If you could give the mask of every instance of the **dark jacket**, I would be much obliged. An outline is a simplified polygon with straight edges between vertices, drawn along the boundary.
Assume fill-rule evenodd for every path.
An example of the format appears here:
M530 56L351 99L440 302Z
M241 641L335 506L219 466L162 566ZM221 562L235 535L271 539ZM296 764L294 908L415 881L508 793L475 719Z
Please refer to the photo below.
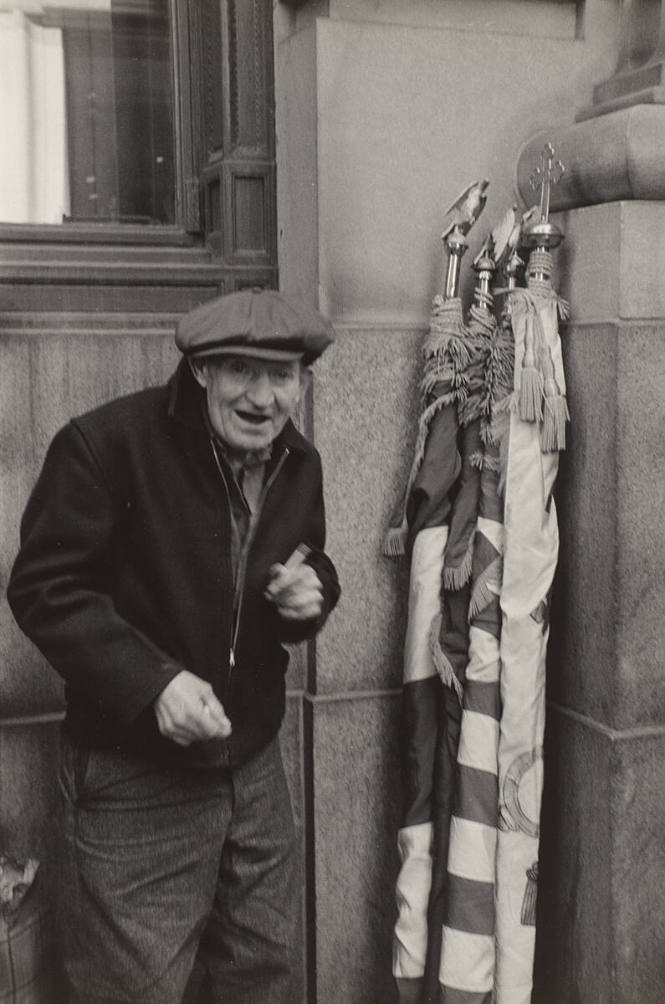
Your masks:
M289 421L275 442L268 466L264 501L249 547L239 616L234 626L228 488L216 463L201 404L201 391L184 362L167 386L131 394L73 420L54 437L21 524L21 547L10 578L8 599L18 623L66 682L67 727L75 739L93 747L116 747L201 764L241 763L261 749L276 733L283 717L288 654L282 643L310 638L319 630L340 594L335 569L324 553L325 527L320 457ZM152 704L162 689L183 668L211 682L233 725L232 738L180 747L159 735ZM271 564L285 561L301 541L313 548L308 558L323 583L324 607L319 619L299 624L284 621L263 595Z

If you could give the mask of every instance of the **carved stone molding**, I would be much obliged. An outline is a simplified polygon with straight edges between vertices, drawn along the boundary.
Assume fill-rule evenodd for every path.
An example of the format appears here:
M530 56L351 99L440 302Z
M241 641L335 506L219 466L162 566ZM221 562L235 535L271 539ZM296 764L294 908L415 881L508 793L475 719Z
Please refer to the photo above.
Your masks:
M592 106L581 111L576 117L579 121L638 104L665 104L665 11L664 0L623 0L620 29L621 46L617 70L611 78L595 87Z
M535 198L528 182L546 141L552 143L557 157L566 165L565 174L551 192L551 210L555 211L621 200L665 200L665 173L663 169L663 150L665 146L665 107L659 104L640 104L595 118L590 118L569 126L557 127L537 133L525 143L518 157L517 172L517 189L525 204L531 205Z

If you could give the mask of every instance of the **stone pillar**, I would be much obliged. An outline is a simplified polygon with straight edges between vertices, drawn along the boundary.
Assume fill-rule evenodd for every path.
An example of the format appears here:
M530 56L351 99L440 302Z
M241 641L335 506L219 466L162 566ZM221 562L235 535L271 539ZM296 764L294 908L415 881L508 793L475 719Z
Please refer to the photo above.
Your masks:
M559 287L571 304L571 319L562 333L572 426L558 484L561 547L553 607L541 858L536 985L538 1004L659 1004L665 985L665 860L663 836L665 829L665 537L659 528L665 501L663 478L665 406L665 251L662 158L653 155L665 123L665 108L658 93L629 96L628 81L647 50L648 66L661 72L663 52L663 4L625 4L632 44L624 51L614 81L625 106L613 111L599 103L596 116L546 133L569 170L552 201L566 238L558 256ZM527 142L517 168L523 195L527 177L544 133ZM595 93L607 96L610 86Z

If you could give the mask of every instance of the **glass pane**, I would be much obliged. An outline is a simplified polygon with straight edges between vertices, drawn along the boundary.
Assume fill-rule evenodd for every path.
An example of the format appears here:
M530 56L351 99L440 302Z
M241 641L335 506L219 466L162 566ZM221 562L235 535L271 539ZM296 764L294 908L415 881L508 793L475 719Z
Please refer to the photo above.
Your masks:
M168 0L12 0L0 3L0 115L5 139L0 147L0 221L26 223L95 222L174 223L174 153L170 35Z

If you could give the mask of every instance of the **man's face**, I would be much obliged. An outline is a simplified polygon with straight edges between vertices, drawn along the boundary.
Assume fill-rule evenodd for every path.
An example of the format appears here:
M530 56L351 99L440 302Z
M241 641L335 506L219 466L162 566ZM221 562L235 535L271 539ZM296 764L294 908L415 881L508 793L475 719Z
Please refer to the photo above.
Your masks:
M192 367L196 379L206 392L209 417L214 431L224 442L232 453L242 454L269 446L279 434L287 421L294 413L299 403L301 380L301 364L299 360L272 361L239 355L220 355L194 362Z

